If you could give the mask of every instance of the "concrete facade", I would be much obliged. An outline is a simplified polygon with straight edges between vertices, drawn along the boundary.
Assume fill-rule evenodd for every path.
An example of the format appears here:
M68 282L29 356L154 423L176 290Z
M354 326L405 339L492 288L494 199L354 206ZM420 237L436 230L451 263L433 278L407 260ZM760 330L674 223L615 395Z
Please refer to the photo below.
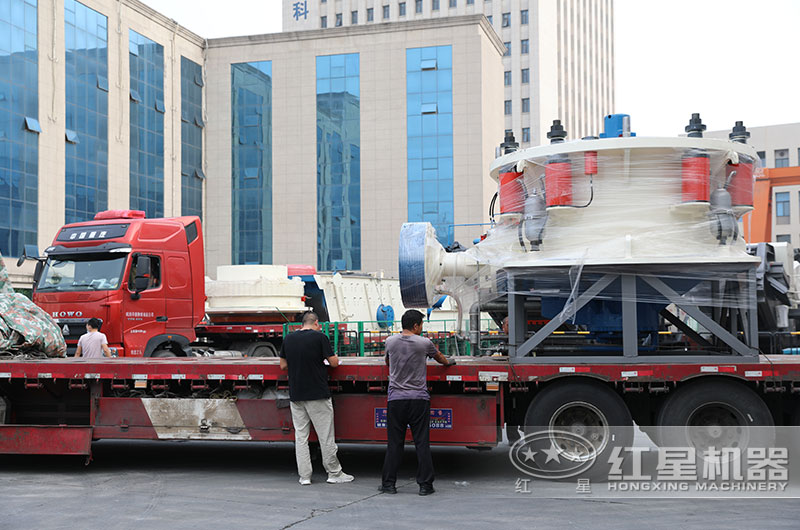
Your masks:
M512 112L504 117L504 128L512 131L523 148L547 142L546 134L555 118L561 120L571 139L597 134L602 131L602 116L615 112L613 25L613 0L417 0L283 0L283 31L327 29L336 31L339 21L342 27L373 26L425 19L439 19L456 15L485 14L502 42L510 44L509 53L503 57L503 69L510 74L510 83L504 86L503 101L510 102ZM528 69L529 81L522 83L522 69ZM528 100L529 110L523 113L523 98ZM529 130L529 141L524 141L523 129ZM523 40L527 41L528 51L522 50ZM388 17L384 17L384 9L388 9ZM367 19L371 10L372 20Z
M502 42L482 15L416 21L394 24L206 40L136 0L85 0L82 4L107 18L107 67L108 209L130 209L130 175L131 93L129 35L132 30L163 47L163 144L164 172L163 211L166 217L181 215L182 163L181 56L203 66L202 122L203 126L203 220L207 254L207 273L213 277L217 266L232 263L232 170L231 63L270 60L272 65L272 263L317 264L317 235L316 56L357 52L360 56L361 270L397 275L397 238L401 224L408 220L407 188L406 49L447 45L452 47L453 185L453 224L473 224L488 221L488 204L497 185L488 177L488 168L503 137ZM27 132L38 142L38 217L35 239L40 250L46 248L65 221L66 180L65 0L54 0L36 5L38 32L38 117L42 133ZM6 252L6 263L13 282L20 287L29 287L35 262L28 261L17 269L13 252ZM455 227L455 239L467 244L482 231L478 226Z
M209 40L206 60L208 124L206 130L207 196L214 198L205 213L207 270L211 274L217 266L230 263L231 189L231 63L272 60L272 85L273 263L317 263L316 201L317 171L316 56L358 52L360 54L361 179L361 227L362 271L383 271L390 276L397 275L397 240L401 224L408 220L407 191L406 49L418 47L452 45L453 55L453 138L455 224L481 223L488 219L488 205L496 185L488 176L488 169L503 135L502 96L502 44L482 15L401 23ZM456 227L455 239L468 243L481 232L479 227Z
M164 79L165 93L164 134L165 182L164 207L166 216L180 215L181 199L181 132L180 57L184 57L203 65L204 39L136 0L82 0L83 4L108 18L108 209L127 209L129 200L129 30L133 30L164 46ZM54 236L64 223L65 181L65 11L63 0L39 1L37 13L38 33L39 119L42 131L39 135L38 192L38 246L40 250L50 245ZM29 286L34 264L29 261L18 269L13 259L5 259L11 278L16 285Z
M762 159L762 166L768 168L775 168L795 166L800 166L800 123L792 123L755 127L746 127L751 134L748 143L758 151ZM704 137L727 139L731 129L716 131L708 131L704 133Z

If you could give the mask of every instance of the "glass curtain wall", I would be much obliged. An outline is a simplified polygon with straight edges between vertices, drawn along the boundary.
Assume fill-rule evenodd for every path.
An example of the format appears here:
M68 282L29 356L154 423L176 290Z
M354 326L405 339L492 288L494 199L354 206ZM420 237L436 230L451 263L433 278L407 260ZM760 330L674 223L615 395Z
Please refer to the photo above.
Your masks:
M359 270L361 266L360 151L360 74L359 53L322 56L316 57L317 104L317 269L322 270Z
M272 264L272 98L271 61L253 62L232 64L231 92L232 96L232 264Z

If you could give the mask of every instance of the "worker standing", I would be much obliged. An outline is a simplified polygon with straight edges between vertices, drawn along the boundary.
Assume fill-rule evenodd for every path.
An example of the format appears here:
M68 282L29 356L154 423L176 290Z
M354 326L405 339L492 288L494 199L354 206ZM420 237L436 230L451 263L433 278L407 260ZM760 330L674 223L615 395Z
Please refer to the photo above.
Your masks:
M442 365L448 366L456 363L448 360L429 339L421 337L423 322L423 314L416 310L409 310L404 313L401 322L403 330L401 334L389 337L385 342L386 362L389 367L389 378L387 412L387 449L384 462L380 492L392 494L396 493L396 475L402 459L407 426L410 426L415 445L418 463L417 480L419 487L419 495L429 495L433 493L434 472L430 447L430 396L427 389L427 358L432 358Z
M106 357L112 357L109 347L106 335L99 331L101 327L102 323L98 318L91 318L86 325L87 333L83 334L79 339L75 357L95 358Z
M337 446L335 442L333 407L328 382L327 368L324 362L335 368L339 365L339 359L333 352L328 337L320 331L321 327L317 315L309 311L303 315L301 329L288 335L282 343L279 362L282 370L288 370L288 375L291 411L295 434L295 449L300 485L311 485L312 466L308 442L310 428L312 424L317 435L322 453L323 465L328 474L327 483L341 483L353 481L354 477L343 472L337 456Z

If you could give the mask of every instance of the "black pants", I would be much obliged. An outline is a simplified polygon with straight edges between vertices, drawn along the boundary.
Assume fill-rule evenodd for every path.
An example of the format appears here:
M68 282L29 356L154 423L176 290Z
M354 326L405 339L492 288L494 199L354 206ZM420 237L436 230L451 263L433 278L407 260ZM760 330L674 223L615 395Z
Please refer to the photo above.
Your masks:
M434 478L434 472L430 447L430 400L392 400L387 403L387 450L383 467L382 482L383 486L394 486L396 482L397 472L402 460L407 426L410 426L416 449L418 463L417 478L417 483L421 485L432 485Z

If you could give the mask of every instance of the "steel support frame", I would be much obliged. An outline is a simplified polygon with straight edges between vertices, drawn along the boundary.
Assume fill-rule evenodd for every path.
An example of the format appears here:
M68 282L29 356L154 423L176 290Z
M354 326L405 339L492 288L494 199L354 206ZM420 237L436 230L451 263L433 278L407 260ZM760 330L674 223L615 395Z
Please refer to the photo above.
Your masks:
M509 360L516 363L547 363L567 361L571 363L599 363L620 362L639 363L659 361L682 363L707 362L751 362L758 357L757 303L755 284L755 268L749 263L739 264L735 272L748 274L745 287L738 281L739 297L746 309L731 308L730 330L726 329L689 300L666 284L659 275L649 270L637 272L636 267L619 267L620 272L606 273L582 292L576 292L573 299L568 299L560 313L526 340L526 324L525 301L527 295L519 289L519 278L534 273L530 268L521 271L507 270L509 330ZM637 278L663 296L666 303L670 303L683 310L717 338L731 348L731 355L672 355L640 353L638 349L637 298ZM612 355L529 356L539 345L590 301L602 293L618 278L621 286L623 355ZM744 342L737 337L738 318L742 319L744 326ZM711 313L719 318L722 310ZM731 272L730 266L724 266L725 272ZM591 272L591 267L585 267L584 273ZM714 263L700 266L714 267ZM720 285L724 291L724 279ZM713 290L718 295L716 284Z

